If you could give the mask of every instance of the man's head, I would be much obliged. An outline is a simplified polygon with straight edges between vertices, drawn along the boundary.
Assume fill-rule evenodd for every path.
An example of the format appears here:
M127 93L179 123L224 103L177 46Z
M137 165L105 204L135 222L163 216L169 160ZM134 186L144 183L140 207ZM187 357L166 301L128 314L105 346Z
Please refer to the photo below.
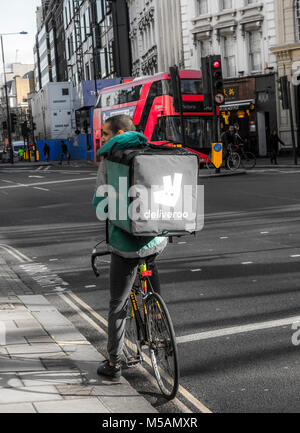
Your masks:
M229 132L232 133L234 132L234 127L235 126L231 125L229 127Z
M103 144L107 143L108 141L117 135L121 134L125 132L134 131L136 131L136 128L132 120L129 116L125 115L120 115L112 117L111 118L107 119L103 126L102 135L102 140Z
M238 123L235 123L234 125L234 129L237 131L239 131L240 128Z

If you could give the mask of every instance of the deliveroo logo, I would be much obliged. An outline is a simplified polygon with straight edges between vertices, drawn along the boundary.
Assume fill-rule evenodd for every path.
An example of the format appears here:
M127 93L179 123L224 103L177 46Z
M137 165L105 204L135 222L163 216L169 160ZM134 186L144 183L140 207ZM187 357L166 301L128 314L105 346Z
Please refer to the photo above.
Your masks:
M154 199L155 203L159 205L163 205L171 208L175 207L179 200L181 195L181 188L182 184L183 174L175 173L174 179L174 183L172 183L172 176L167 176L163 177L163 190L154 192Z

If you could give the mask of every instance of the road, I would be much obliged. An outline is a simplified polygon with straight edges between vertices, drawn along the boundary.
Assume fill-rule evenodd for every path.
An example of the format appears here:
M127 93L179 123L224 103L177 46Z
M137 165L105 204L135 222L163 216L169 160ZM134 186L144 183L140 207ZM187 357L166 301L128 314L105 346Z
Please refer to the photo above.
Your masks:
M181 391L176 402L167 403L159 395L147 367L124 371L124 376L161 412L203 411L222 412L300 412L299 386L300 368L299 353L300 347L292 344L293 324L300 321L300 293L299 288L300 266L300 169L271 169L253 171L247 175L222 178L200 179L205 186L205 229L196 237L187 237L175 241L160 258L159 265L164 297L168 304L178 338L181 376ZM105 351L108 301L108 275L109 263L104 263L102 279L97 281L90 270L89 255L95 243L104 238L104 226L96 220L91 204L96 173L94 168L44 168L40 170L0 169L0 193L1 213L0 244L7 246L2 249L21 278L37 292L45 294L65 315L71 319L99 350Z

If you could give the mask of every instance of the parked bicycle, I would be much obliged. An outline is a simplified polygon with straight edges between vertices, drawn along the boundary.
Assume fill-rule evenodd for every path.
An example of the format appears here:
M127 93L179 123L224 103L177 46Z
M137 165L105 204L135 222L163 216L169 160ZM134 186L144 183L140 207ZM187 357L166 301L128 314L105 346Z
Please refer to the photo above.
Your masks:
M241 161L241 165L246 169L251 169L255 167L256 165L256 159L255 155L251 152L247 151L245 151L245 147L243 143L234 145L234 151L238 153L240 157Z
M177 393L179 385L179 375L178 354L174 329L171 318L166 305L162 297L154 292L150 280L152 273L149 267L153 259L149 258L140 260L138 273L128 301L128 309L123 354L127 367L131 367L143 363L147 358L142 349L148 348L149 352L154 374L162 394L169 400L174 399ZM92 256L92 267L96 276L100 277L101 258L111 254L107 251L98 252L95 247Z
M227 156L226 154L224 159L223 157L223 163L222 167L224 168L228 168L229 170L234 171L240 168L241 162L241 158L239 154L233 150L234 149L230 146L227 151ZM207 157L206 164L207 168L211 171L216 169L215 165L213 164L211 154Z

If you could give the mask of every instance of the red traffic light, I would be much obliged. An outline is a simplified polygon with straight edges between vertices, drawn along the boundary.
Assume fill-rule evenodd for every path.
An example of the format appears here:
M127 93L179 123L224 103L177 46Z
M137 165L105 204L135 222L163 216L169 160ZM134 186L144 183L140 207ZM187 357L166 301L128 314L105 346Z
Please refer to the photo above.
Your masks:
M213 67L216 69L220 68L221 64L219 61L215 61L213 64Z

